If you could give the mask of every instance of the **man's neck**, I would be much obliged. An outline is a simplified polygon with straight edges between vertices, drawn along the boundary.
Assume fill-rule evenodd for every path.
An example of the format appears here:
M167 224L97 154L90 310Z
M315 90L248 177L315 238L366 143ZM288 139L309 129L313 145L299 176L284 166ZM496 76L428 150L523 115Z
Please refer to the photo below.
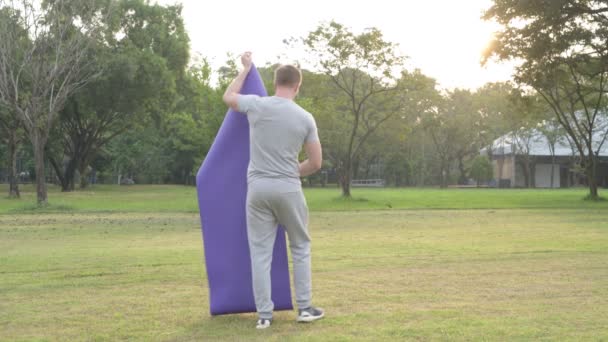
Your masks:
M294 99L296 95L295 92L291 89L281 88L277 88L275 91L275 96L292 100Z

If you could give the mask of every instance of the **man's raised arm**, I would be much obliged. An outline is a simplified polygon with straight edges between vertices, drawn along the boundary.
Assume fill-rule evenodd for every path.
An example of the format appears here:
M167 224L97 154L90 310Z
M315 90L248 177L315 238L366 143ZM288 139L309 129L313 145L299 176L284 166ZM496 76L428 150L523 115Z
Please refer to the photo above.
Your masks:
M226 90L223 96L223 101L231 108L235 110L239 111L238 104L238 97L244 82L244 81L252 66L251 52L246 52L241 55L241 61L243 65L243 69L239 73Z

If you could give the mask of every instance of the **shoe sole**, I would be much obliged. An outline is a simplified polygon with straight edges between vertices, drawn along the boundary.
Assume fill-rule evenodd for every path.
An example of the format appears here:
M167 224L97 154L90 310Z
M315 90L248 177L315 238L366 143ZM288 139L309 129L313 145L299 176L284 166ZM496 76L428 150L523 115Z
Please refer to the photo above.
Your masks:
M323 312L320 316L316 316L300 317L297 318L297 322L302 323L307 323L315 321L320 319L324 317L324 313Z

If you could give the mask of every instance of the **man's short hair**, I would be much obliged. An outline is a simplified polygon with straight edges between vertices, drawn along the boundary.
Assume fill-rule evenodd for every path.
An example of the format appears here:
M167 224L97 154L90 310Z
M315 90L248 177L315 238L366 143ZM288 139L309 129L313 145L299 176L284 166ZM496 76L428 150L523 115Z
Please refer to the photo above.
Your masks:
M275 71L275 75L274 82L275 86L292 87L296 87L301 84L302 76L301 71L296 67L292 65L280 65Z

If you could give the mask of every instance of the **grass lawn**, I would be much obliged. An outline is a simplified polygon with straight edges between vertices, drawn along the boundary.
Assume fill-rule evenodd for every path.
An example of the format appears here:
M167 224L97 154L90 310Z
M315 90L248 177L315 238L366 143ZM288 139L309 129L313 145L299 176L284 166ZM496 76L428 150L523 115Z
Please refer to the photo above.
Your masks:
M107 187L67 194L51 191L49 212L32 209L33 194L25 192L23 200L0 200L0 341L61 341L84 340L198 341L235 340L254 341L439 340L608 340L608 203L582 202L586 190L461 190L407 189L355 190L353 202L337 199L338 189L306 191L312 213L310 227L313 243L313 284L315 303L327 310L327 318L309 325L295 324L295 312L278 312L271 330L256 331L254 314L210 317L199 222L193 188L149 186Z
M448 189L426 188L384 188L380 189L360 188L353 189L353 199L344 200L338 187L305 189L310 211L336 211L402 209L519 209L523 208L608 209L608 201L591 202L582 200L588 193L586 188L563 189ZM50 207L44 210L37 209L35 203L35 189L32 185L23 186L22 201L7 200L6 194L8 190L7 185L0 185L0 213L81 212L175 212L198 213L195 187L185 186L146 185L124 186L99 185L87 190L61 194L59 187L49 185L49 197ZM606 190L600 188L600 196Z

